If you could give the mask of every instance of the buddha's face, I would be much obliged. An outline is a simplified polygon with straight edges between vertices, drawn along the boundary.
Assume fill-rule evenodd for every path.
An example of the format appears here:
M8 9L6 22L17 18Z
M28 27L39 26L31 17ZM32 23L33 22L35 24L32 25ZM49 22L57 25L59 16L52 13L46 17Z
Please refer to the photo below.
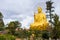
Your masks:
M42 8L40 7L38 7L38 13L41 13L42 12Z

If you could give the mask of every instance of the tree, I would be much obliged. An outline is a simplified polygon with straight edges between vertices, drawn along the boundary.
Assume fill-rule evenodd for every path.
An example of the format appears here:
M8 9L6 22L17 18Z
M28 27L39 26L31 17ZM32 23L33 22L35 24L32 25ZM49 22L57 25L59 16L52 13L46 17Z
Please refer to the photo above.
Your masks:
M60 34L60 25L59 16L55 14L54 17L54 27L52 31L53 38L55 39L59 38Z
M21 27L21 23L20 23L17 21L13 21L8 24L8 28L10 31L10 33L14 35L16 28L20 28Z
M14 35L19 38L23 38L25 36L23 30L24 29L19 29L21 30L16 31Z
M1 32L4 28L3 16L1 12L0 13L0 30Z
M42 36L43 39L48 39L49 37L49 32L47 31L43 31Z

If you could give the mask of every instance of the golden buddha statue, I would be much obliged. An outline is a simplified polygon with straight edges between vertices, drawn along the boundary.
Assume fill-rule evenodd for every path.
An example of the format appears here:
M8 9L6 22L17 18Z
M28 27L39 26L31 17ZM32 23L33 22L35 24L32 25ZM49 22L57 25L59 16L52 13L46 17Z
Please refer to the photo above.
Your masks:
M47 26L48 26L48 22L46 16L42 11L42 8L40 7L38 7L38 13L35 13L34 16L34 23L30 24L30 29L35 30L46 30Z

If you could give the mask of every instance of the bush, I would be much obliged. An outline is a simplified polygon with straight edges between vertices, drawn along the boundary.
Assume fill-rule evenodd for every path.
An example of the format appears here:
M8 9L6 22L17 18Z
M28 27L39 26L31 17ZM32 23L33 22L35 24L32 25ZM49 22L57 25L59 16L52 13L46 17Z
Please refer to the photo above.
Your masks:
M47 31L43 31L42 36L42 38L47 39L49 38L49 33Z
M0 40L15 40L15 37L11 35L0 35Z
M6 38L2 35L0 35L0 40L6 40Z

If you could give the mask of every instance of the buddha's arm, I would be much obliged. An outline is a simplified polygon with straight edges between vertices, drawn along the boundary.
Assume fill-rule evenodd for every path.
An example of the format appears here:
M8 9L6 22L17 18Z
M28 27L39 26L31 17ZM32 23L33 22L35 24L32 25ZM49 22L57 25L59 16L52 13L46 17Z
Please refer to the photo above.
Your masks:
M35 13L34 18L34 22L38 21L37 20L37 15Z
M47 20L46 15L44 13L43 18L45 20Z

